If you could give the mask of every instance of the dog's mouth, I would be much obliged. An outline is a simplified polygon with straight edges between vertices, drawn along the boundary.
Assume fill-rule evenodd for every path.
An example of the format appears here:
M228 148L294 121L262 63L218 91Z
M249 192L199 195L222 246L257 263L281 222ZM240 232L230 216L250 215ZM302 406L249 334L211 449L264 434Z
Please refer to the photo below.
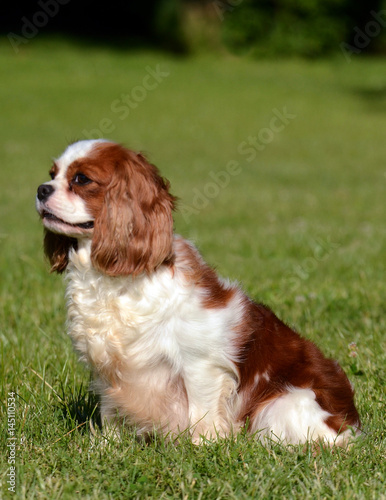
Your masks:
M41 215L43 222L63 224L74 228L87 229L92 229L94 226L94 221L89 221L81 223L70 223L63 220L57 217L53 214L52 213L45 210L44 209Z

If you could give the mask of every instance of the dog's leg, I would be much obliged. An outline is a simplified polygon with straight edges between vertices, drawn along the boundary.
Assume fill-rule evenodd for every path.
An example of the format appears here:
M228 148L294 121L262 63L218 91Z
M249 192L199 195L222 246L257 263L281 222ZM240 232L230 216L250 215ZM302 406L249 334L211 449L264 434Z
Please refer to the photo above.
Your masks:
M264 408L251 418L251 432L260 431L259 435L263 440L267 437L275 441L282 441L287 444L295 444L304 443L308 441L318 441L328 444L339 444L345 440L351 432L351 430L347 430L340 435L326 424L326 420L332 415L321 408L316 399L315 394L311 389L293 388L286 393L269 402Z
M237 394L236 395L237 381L233 373L231 373L221 368L201 363L191 364L188 369L184 369L184 380L188 398L189 412L189 417L193 442L197 444L204 439L214 440L219 436L227 436L235 425L234 417Z

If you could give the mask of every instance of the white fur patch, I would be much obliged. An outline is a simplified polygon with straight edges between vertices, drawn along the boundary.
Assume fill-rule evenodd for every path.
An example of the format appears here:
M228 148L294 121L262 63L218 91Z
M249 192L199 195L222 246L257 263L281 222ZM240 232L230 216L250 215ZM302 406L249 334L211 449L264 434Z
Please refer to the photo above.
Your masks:
M287 393L275 399L267 404L252 420L252 432L261 431L261 436L270 438L277 441L283 441L289 444L296 444L310 440L318 440L319 438L327 442L332 443L336 438L336 433L323 422L331 415L323 410L315 400L315 393L310 389L305 389L290 387Z

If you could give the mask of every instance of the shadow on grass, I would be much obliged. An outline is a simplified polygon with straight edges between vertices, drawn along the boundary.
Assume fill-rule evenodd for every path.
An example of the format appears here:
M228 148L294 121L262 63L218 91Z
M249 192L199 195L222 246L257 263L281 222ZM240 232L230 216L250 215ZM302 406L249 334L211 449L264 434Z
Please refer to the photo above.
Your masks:
M70 430L77 426L81 432L89 432L89 425L84 425L92 421L92 425L97 426L101 429L101 421L100 412L98 406L98 399L96 395L81 384L80 387L76 388L65 387L61 385L59 396L61 400L59 406L65 420Z
M382 112L386 112L386 83L381 85L372 87L361 87L352 89L352 93L358 97L373 111Z

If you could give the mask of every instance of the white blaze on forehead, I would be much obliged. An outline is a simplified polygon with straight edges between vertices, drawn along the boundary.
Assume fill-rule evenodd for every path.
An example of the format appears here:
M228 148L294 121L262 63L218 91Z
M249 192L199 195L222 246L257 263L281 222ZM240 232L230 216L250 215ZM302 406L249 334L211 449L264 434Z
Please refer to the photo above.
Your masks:
M55 162L58 168L57 176L52 180L44 184L51 185L55 190L44 203L38 202L38 209L48 211L63 221L72 224L84 223L93 220L91 215L84 200L79 196L70 191L66 174L69 166L75 161L82 158L86 158L97 144L107 142L104 140L83 140L75 143L67 147L65 151Z
M96 140L85 140L79 141L67 147L63 154L55 162L59 169L59 175L62 174L63 175L68 166L76 160L85 157L92 151L93 147L99 143L108 142L102 139Z

